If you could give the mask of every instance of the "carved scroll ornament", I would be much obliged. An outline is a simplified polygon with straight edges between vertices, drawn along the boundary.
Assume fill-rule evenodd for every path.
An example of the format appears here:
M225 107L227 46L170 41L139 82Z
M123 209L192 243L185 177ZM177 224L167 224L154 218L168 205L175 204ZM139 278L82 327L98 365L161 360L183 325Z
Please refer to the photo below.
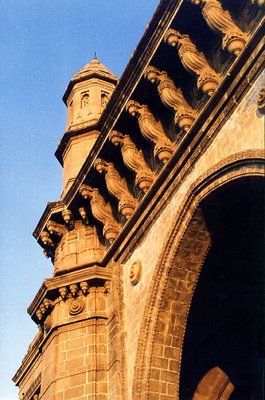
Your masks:
M174 150L174 146L172 142L168 139L163 129L161 122L157 121L146 105L140 105L137 101L131 100L126 104L126 109L132 116L137 118L139 127L141 132L144 137L155 144L154 154L161 161L165 164L171 156Z
M203 16L208 26L215 32L220 33L223 37L222 45L224 49L226 49L232 54L237 55L241 52L245 45L246 41L246 36L241 30L235 23L232 18L230 13L226 10L224 10L218 0L191 0L191 2L197 5L201 5Z
M141 191L142 189L145 194L151 186L155 178L155 176L146 164L142 151L137 149L134 143L130 139L129 135L124 135L117 131L112 131L109 138L112 143L116 146L121 146L121 151L124 163L131 170L136 174L135 184Z
M80 195L86 199L90 200L91 209L92 213L96 220L98 220L103 226L103 234L110 244L114 242L119 233L119 225L113 217L111 208L110 204L105 202L103 198L100 194L97 188L91 188L90 186L83 184L79 190Z
M166 72L158 70L158 69L150 65L146 70L144 76L152 83L157 85L157 89L162 102L166 107L175 111L175 116L174 121L179 127L185 131L188 131L195 119L195 111L190 107L186 101L180 88L177 88Z
M169 29L166 33L164 39L166 43L173 47L176 47L181 61L185 69L189 72L193 74L197 75L197 85L198 89L204 91L202 92L210 96L212 95L218 86L220 81L220 77L209 65L203 53L199 52L194 44L190 39L188 35L183 35L173 29Z
M113 164L114 163L109 163L101 159L97 159L94 164L96 170L100 173L105 173L105 179L107 188L110 194L114 196L119 202L119 210L123 216L127 219L129 219L133 213L137 205L136 201L130 193L127 186L125 179L122 179Z

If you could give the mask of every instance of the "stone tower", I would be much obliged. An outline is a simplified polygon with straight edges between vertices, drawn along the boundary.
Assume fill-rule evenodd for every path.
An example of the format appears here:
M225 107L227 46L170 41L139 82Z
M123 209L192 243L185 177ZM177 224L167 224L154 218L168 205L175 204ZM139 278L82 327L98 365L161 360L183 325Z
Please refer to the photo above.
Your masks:
M263 398L263 362L260 349L262 342L264 227L264 120L265 108L263 27L264 21L264 1L190 0L161 0L156 11L118 83L114 75L95 59L71 79L64 96L68 111L67 129L55 154L64 168L63 191L59 201L48 204L34 232L34 236L54 265L54 276L45 280L28 309L39 330L14 378L19 388L19 400L215 400Z
M96 56L90 62L73 76L66 89L63 99L67 107L68 113L66 131L62 139L56 152L56 156L63 166L63 187L62 198L64 197L78 173L94 144L99 134L97 127L97 123L117 83L117 79L113 73L102 64L99 61Z

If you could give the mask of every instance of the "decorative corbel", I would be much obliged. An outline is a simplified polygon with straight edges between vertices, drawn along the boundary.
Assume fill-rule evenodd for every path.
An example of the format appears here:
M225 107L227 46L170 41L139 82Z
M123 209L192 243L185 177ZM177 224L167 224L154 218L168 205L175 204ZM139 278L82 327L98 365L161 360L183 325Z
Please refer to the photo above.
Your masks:
M75 298L78 294L79 290L79 288L77 284L71 284L69 287L71 295Z
M62 212L62 216L64 221L65 221L66 227L69 231L70 230L74 229L74 222L73 218L72 213L70 210L65 207L63 211Z
M138 119L138 124L141 132L144 137L155 144L154 155L158 157L165 165L173 153L174 149L174 144L170 141L166 135L162 126L161 122L155 119L154 115L150 111L147 105L140 105L137 101L131 100L126 104L126 109L129 113L129 114Z
M42 233L41 231L40 237L45 247L54 247L54 244L51 238L50 239L50 235L49 232L45 231L43 231Z
M79 210L80 215L82 219L82 223L86 226L89 225L89 221L87 217L87 212L85 207L80 207Z
M145 161L142 151L137 149L134 143L130 139L129 135L124 135L117 131L113 131L110 133L109 140L116 146L120 146L123 160L126 166L136 174L135 183L137 187L145 193L149 190L155 178L155 176L151 170L148 167Z
M137 205L137 203L133 196L130 193L126 183L125 179L122 179L112 163L109 163L99 158L95 161L94 166L99 173L105 173L105 179L107 188L110 194L114 196L119 202L119 210L123 216L127 219L129 219L133 213Z
M65 231L65 229L63 225L61 224L59 224L51 220L49 220L46 225L47 229L51 235L55 235L61 237Z
M209 96L213 94L220 82L220 77L209 65L203 53L199 52L194 44L190 39L188 35L182 35L177 31L173 29L169 29L165 34L164 41L169 45L176 48L178 52L179 56L184 68L189 72L197 76L197 85L198 89L202 91Z
M201 6L203 16L206 22L210 29L219 34L223 37L222 44L223 49L226 49L228 52L237 56L241 52L244 47L246 43L246 34L242 32L240 28L235 24L229 11L223 9L222 6L218 0L189 0L195 4Z
M96 220L98 220L103 226L103 234L109 243L112 244L118 235L120 229L119 225L113 217L111 208L110 204L105 202L103 198L100 194L98 188L91 188L90 186L83 184L79 190L80 195L86 199L90 200L91 209L92 213Z
M87 281L83 281L81 282L80 283L80 288L82 292L85 296L88 294L89 290L89 283Z
M67 299L68 291L67 287L64 286L64 287L59 288L59 293L62 299L62 300L66 300Z
M175 111L174 122L182 129L186 132L194 122L196 114L194 110L189 106L184 97L181 89L176 87L173 81L169 77L165 71L161 71L153 66L149 66L145 71L144 76L147 79L152 83L157 85L157 89L162 102L166 107Z

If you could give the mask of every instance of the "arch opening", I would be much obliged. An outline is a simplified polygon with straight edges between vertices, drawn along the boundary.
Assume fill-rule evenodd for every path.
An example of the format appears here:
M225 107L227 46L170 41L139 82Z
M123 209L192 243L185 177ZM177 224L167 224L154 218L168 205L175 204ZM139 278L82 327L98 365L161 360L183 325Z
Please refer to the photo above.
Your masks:
M180 379L180 388L179 399L184 400L192 399L199 383L209 370L216 367L221 368L230 379L235 388L228 398L232 400L257 400L263 398L263 343L262 334L264 323L263 314L264 256L264 179L259 177L249 177L226 184L212 193L206 198L200 204L211 238L212 243L201 272L192 301L188 318L183 346Z

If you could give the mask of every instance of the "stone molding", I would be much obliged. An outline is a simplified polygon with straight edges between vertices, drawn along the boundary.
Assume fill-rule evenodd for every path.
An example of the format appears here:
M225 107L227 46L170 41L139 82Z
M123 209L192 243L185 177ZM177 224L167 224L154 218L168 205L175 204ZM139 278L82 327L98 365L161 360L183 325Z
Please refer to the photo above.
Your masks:
M215 91L220 83L220 76L211 68L202 52L199 52L194 43L193 43L188 35L184 34L183 35L173 29L169 29L166 33L164 37L164 41L169 45L177 49L180 60L184 68L189 72L197 76L197 85L198 89L209 96L212 96Z
M137 118L139 127L142 134L146 139L150 141L155 145L154 152L154 156L158 158L162 162L163 162L165 165L173 153L174 149L174 145L169 139L166 135L161 122L155 119L154 115L150 111L147 105L141 105L137 102L131 99L126 105L126 109L130 115Z
M41 374L39 374L37 378L33 381L30 388L27 392L23 394L23 400L37 400L39 399L39 396L34 393L40 388L41 382ZM38 397L36 397L37 395Z

